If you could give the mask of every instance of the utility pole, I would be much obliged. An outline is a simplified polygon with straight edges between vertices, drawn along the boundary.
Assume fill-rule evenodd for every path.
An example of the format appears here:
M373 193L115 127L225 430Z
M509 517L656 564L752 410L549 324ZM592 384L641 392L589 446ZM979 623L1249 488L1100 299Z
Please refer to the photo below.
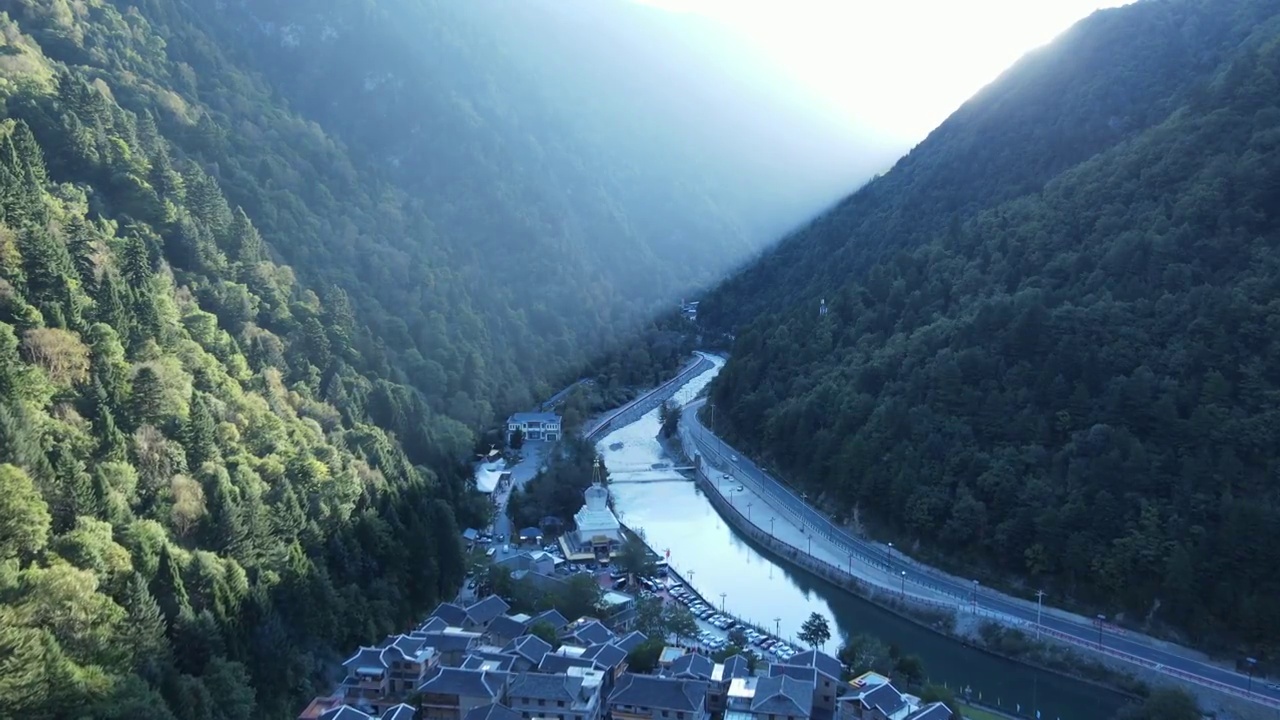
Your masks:
M1039 590L1036 592L1037 600L1037 622L1036 635L1039 639L1041 632L1042 604L1043 598L1045 594L1043 590Z

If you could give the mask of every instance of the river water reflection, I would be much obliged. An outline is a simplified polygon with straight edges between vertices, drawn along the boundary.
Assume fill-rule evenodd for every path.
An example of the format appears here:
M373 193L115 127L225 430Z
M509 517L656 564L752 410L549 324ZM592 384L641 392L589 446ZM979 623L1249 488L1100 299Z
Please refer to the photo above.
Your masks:
M711 602L724 605L725 611L792 639L812 611L826 617L834 635L825 650L833 654L845 638L862 632L921 657L931 681L957 688L971 687L974 699L1013 710L1020 705L1022 713L1033 717L1036 708L1046 720L1104 720L1112 716L1124 700L1115 693L988 655L933 633L840 590L804 572L772 561L761 548L726 525L694 483L682 481L676 471L654 468L668 461L655 439L659 424L657 410L613 432L596 444L609 470L614 504L625 524L642 531L649 544L660 552L670 550L670 563ZM694 379L675 399L686 402L713 377L718 368Z

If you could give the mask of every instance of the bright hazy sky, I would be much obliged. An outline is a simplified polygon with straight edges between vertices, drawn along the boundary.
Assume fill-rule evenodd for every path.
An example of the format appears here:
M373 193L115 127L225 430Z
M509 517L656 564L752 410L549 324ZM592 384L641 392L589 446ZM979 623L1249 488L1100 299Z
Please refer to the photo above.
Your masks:
M807 83L851 118L892 139L915 144L969 98L1027 51L1044 44L1096 9L1127 4L1132 0L638 0L662 8L700 13L735 28L760 47L761 51L799 81Z

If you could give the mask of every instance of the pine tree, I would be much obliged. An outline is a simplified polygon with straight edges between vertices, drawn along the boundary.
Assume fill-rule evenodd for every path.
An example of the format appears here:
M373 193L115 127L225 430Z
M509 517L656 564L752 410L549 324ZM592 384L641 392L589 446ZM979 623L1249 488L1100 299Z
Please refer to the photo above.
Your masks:
M185 177L186 191L186 205L197 222L205 227L215 240L224 238L231 223L231 212L216 180L196 167L191 167Z
M161 669L167 665L169 657L169 645L166 639L166 620L160 606L149 590L143 576L134 572L126 588L123 604L128 614L128 620L124 628L122 641L132 661L133 667L145 677L155 679ZM166 547L162 552L168 552Z
M127 284L135 289L148 283L154 271L150 252L144 239L138 234L131 232L125 238L123 262L122 267Z
M84 219L78 216L73 216L67 224L64 233L66 237L67 248L75 271L83 287L92 295L97 284L97 267L94 255L94 235L90 226Z
M218 458L215 422L203 393L193 390L188 419L183 429L182 440L188 459L189 467L195 470L200 468L204 463Z
M53 526L56 533L64 532L74 526L76 517L83 515L97 518L100 509L92 486L92 478L86 470L85 464L66 448L59 447L54 450L55 457L53 465L57 486L52 505Z
M31 228L19 234L19 247L24 261L23 268L27 281L29 300L45 314L47 319L58 313L68 320L75 318L77 309L72 304L72 291L69 280L75 271L65 246L43 228Z
M130 407L134 428L146 424L154 424L161 414L163 405L163 387L159 377L151 367L143 365L136 373L133 383Z
M104 461L125 461L127 457L128 441L124 434L117 426L113 415L109 407L101 406L95 421L95 427L100 441L98 447L98 457Z
M151 156L151 168L148 181L161 199L176 204L180 204L184 201L185 189L183 178L173 167L167 148L163 146Z
M258 231L254 226L242 208L237 207L234 213L229 233L228 252L237 262L247 266L255 264L264 258L264 249L262 240Z
M128 290L121 287L120 280L114 272L106 272L94 288L93 296L95 303L93 318L115 329L126 345L131 345L129 341L133 333L133 324L125 306Z
M150 584L149 589L159 606L169 626L173 627L181 613L191 613L190 602L181 573L167 543L161 547L157 571Z
M216 483L212 497L210 512L215 547L234 558L243 562L250 551L250 539L232 486L224 479Z
M44 188L48 182L48 176L44 164L41 150L35 138L27 124L19 120L14 126L11 135L13 146L17 155L25 165L31 179L37 188Z
M330 348L328 339L323 327L315 317L308 317L304 325L304 339L307 357L317 368L327 368L330 358Z

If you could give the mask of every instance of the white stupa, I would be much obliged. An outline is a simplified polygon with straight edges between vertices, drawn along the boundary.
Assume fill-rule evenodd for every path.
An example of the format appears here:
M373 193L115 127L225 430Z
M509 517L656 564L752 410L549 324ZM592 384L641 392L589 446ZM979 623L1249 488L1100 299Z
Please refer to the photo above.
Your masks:
M609 492L599 479L599 460L595 464L595 476L591 485L584 492L585 505L574 515L577 545L581 550L608 551L616 547L621 543L620 523L608 506Z

